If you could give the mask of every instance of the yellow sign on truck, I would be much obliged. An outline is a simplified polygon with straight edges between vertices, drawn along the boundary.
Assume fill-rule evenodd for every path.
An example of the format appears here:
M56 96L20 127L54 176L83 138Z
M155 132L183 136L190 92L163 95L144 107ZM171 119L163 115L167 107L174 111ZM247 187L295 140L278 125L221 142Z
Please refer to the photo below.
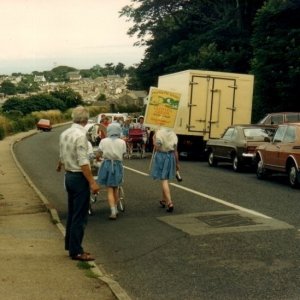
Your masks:
M170 128L174 128L180 101L181 93L173 92L156 88L155 87L151 87L149 92L147 108L145 114L145 124L152 128L165 127Z
M181 95L176 121L174 129L177 134L179 139L178 148L180 156L198 156L204 153L205 143L210 138L219 138L227 127L234 124L251 124L252 103L254 79L254 75L209 71L200 70L187 70L158 77L158 89L170 91Z

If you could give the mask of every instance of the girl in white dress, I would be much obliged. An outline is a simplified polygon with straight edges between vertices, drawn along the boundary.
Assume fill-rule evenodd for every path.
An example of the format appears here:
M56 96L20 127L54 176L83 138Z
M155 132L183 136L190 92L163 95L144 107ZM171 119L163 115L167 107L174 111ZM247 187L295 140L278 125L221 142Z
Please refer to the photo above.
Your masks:
M118 212L117 210L118 198L118 187L123 181L123 157L126 152L126 144L124 140L120 138L122 133L122 130L120 124L115 122L108 125L107 130L107 137L100 141L99 148L100 154L103 160L98 172L98 181L100 185L105 185L107 188L108 203L111 209L111 213L108 219L116 220Z

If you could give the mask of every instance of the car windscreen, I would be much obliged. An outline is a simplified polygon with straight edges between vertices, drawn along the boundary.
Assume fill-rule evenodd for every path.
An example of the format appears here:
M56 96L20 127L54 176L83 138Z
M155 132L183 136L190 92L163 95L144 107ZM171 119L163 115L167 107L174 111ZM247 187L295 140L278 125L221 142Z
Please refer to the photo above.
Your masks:
M243 131L246 138L246 139L251 140L264 140L265 137L270 137L270 136L267 130L262 128L244 128Z
M50 120L46 119L40 119L38 123L41 124L50 125Z

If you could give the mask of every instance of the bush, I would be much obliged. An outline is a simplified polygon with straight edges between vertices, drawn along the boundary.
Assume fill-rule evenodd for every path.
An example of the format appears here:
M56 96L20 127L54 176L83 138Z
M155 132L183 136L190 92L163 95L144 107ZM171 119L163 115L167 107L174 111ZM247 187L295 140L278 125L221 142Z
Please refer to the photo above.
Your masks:
M21 119L21 121L23 124L24 131L27 131L32 129L35 128L36 124L36 120L33 116L29 115L26 116Z
M10 125L10 123L8 119L4 116L1 116L0 114L0 132L1 130L0 135L0 140L4 139L9 131Z
M46 111L32 112L31 114L35 119L37 123L39 119L49 119L51 122L51 124L55 124L64 122L65 121L64 114L59 110L50 110Z
M5 137L5 131L1 124L0 125L0 140L3 140Z
M93 117L101 113L107 113L108 111L107 107L105 106L89 106L88 108L90 116Z
M131 113L136 112L141 110L141 107L140 107L136 105L132 104L130 105L125 106L119 105L117 106L118 110L118 111L123 112Z
M15 120L11 121L12 129L12 133L24 132L34 128L36 123L34 118L31 119L27 117L25 117L18 120Z
M9 113L5 113L5 115L0 115L0 140L4 139L8 135L30 130L35 128L37 123L39 119L49 119L52 124L57 124L66 122L71 120L71 116L73 108L72 108L62 113L60 110L36 111L24 116L18 111L12 111ZM106 107L100 106L89 106L88 109L91 117L99 114L100 113L105 113L108 111Z

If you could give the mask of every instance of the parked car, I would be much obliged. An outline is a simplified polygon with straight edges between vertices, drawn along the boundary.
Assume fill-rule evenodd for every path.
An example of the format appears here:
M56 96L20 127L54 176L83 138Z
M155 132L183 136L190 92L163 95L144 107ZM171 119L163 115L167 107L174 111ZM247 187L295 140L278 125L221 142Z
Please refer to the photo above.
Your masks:
M37 126L36 124L38 130L46 131L50 131L52 130L52 126L50 120L46 119L40 119L37 124Z
M298 123L291 123L280 125L277 130L271 143L259 146L256 150L255 160L257 168L256 174L259 179L265 178L269 174L276 173L284 173L288 175L290 185L293 187L300 187L300 122Z
M264 118L259 121L258 124L265 125L277 125L287 123L296 122L300 122L300 112L278 112L274 113L271 113L267 114Z
M234 125L227 128L221 138L217 139L208 139L205 150L208 160L208 164L211 166L216 166L220 162L228 162L232 164L234 171L240 171L244 165L253 165L253 159L256 147L261 144L269 143L275 131L275 128L251 124L253 125Z

